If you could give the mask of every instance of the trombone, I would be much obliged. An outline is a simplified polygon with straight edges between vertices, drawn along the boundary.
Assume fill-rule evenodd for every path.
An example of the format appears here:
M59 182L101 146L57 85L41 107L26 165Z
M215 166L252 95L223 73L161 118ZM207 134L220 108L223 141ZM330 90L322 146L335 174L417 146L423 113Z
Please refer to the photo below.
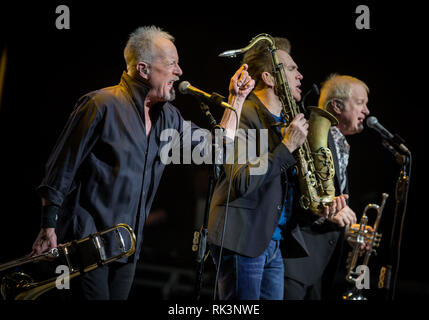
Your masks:
M92 234L85 238L79 240L75 240L59 246L37 256L26 256L0 265L0 272L15 267L30 263L46 260L53 260L62 258L69 270L68 281L80 275L117 260L131 256L135 252L136 246L136 237L131 227L126 224L121 223L102 231ZM58 277L49 278L49 279L37 282L33 278L27 274L22 272L14 272L4 276L1 281L1 294L4 300L34 300L44 293L56 287ZM105 251L105 246L102 237L111 232L113 232L120 251L121 252L111 257L107 257ZM125 230L128 234L130 241L129 248L126 248L125 242L120 230Z
M361 266L367 267L372 254L376 252L375 248L379 247L382 235L377 232L384 207L387 199L389 195L386 193L382 193L382 201L380 205L374 204L368 204L364 210L359 224L351 226L347 232L347 241L352 244L352 249L348 254L346 270L347 269L346 281L354 285L353 289L346 292L343 296L343 300L367 300L361 293L361 289L358 289L357 282L362 273L354 270L361 255L361 246L364 245L368 248L362 262ZM368 224L367 210L375 210L377 213L376 219L372 228Z

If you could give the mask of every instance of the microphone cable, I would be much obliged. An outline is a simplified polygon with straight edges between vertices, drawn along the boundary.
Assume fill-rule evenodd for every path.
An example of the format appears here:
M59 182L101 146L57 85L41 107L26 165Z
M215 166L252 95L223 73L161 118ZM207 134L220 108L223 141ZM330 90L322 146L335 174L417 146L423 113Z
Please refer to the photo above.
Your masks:
M217 292L218 281L220 268L222 260L222 256L224 243L224 239L228 217L228 213L230 197L231 186L233 173L236 159L235 160L235 155L237 135L238 128L239 126L237 110L233 110L236 116L235 119L236 123L236 127L235 134L233 139L232 162L232 166L230 171L228 187L226 204L225 209L225 216L221 236L221 243L220 247L217 267L215 281L214 289L213 300L216 300ZM235 100L232 104L234 105Z
M403 195L404 199L401 221L399 227L399 233L397 246L396 261L396 267L394 271L392 282L391 300L394 301L396 287L398 276L399 271L400 255L402 238L405 219L406 210L408 198L408 192L411 179L411 175L412 157L411 152L409 152L409 161L408 165L409 167L408 180L406 186L405 194ZM399 187L396 191L397 198L400 194ZM396 206L396 211L398 210L398 206ZM395 217L398 216L396 212ZM398 199L401 200L403 199Z

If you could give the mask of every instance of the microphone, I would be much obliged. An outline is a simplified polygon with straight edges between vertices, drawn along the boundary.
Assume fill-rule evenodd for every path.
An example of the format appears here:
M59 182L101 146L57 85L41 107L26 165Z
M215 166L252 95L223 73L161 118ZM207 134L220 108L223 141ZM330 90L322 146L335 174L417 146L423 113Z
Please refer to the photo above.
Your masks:
M313 84L310 90L307 91L301 100L301 108L304 113L308 112L305 106L305 101L307 97L310 93L315 92L318 97L320 94L320 92L318 86L315 84Z
M219 128L223 128L219 126L211 113L208 106L203 102L200 103L200 108L202 111L207 117L210 124L212 128L212 129Z
M179 91L183 94L191 94L205 99L224 108L229 109L235 112L235 108L230 105L222 100L223 97L216 93L209 94L193 86L187 81L182 81L179 85L178 87Z
M367 126L375 130L386 140L392 142L398 146L400 150L408 154L410 154L410 152L408 148L402 143L401 138L396 135L391 134L390 132L379 123L376 117L372 116L368 118L366 122Z
M318 86L315 84L314 85L313 83L312 88L316 94L317 95L318 95L319 97L320 93Z
M390 143L383 139L382 144L388 151L392 153L392 154L395 158L398 164L403 165L401 164L407 163L407 157L403 155L396 151L396 149L389 144Z

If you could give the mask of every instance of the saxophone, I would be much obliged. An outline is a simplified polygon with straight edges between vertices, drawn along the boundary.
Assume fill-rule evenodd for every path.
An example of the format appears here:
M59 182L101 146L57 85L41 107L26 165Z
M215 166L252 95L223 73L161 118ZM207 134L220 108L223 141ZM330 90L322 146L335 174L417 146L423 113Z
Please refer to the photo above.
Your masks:
M324 206L329 205L333 200L335 196L335 189L333 179L335 175L335 170L331 152L327 146L329 128L333 125L337 125L338 121L334 116L325 110L315 107L310 107L309 130L307 138L303 145L294 152L294 156L297 162L297 173L301 196L299 201L302 208L306 210L310 210L316 214L321 214ZM286 118L286 123L289 124L300 111L292 95L291 90L288 84L283 64L279 62L274 38L267 34L259 34L250 41L249 45L241 49L229 50L222 53L218 56L225 57L235 57L239 54L242 54L251 49L254 45L260 41L268 41L267 49L271 55L273 66L273 74L276 80L277 88L277 94L282 104L284 114Z

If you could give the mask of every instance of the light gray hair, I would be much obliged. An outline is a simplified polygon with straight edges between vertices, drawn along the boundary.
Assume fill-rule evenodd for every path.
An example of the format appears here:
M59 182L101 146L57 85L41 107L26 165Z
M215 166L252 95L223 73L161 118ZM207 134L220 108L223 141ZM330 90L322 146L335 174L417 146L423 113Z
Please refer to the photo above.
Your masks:
M358 84L364 87L368 94L369 93L369 89L367 85L362 81L354 77L346 75L341 75L334 73L329 76L326 81L322 83L322 86L320 92L319 102L318 104L320 108L326 109L330 112L330 103L334 100L338 100L343 103L350 98L352 93L352 89L351 84Z
M144 26L138 28L130 34L128 41L124 50L124 55L125 61L127 65L127 70L131 75L135 74L136 70L136 66L139 62L143 61L148 63L152 63L154 56L154 49L155 51L154 43L155 39L161 37L174 42L174 37L167 32L156 26Z

